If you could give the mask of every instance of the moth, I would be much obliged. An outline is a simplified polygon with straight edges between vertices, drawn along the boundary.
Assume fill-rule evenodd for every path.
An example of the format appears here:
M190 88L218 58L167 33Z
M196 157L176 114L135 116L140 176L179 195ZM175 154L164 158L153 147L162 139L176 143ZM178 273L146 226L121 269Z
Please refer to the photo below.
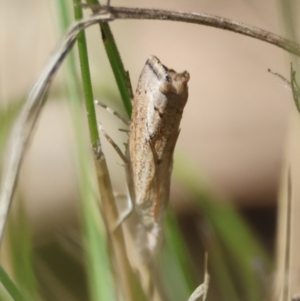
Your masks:
M169 200L171 175L173 163L173 153L180 131L180 124L184 108L188 98L188 83L190 76L187 71L179 73L163 65L157 57L151 56L146 62L139 78L135 96L133 102L133 108L130 127L130 132L126 150L127 166L127 179L130 196L134 211L137 216L137 231L136 235L137 245L144 257L153 257L161 248L163 237L162 225L167 205Z

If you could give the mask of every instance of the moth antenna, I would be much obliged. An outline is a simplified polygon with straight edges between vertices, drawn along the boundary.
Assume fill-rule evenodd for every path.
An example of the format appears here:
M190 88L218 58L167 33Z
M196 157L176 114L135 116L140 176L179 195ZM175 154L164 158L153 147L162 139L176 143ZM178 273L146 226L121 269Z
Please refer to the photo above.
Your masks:
M96 104L107 110L109 112L115 116L120 120L127 126L131 125L130 124L130 122L124 118L117 112L115 111L111 108L99 100L97 99L95 99L94 102Z
M129 135L130 131L129 129L123 129L119 128L118 130L121 132L125 133L127 136Z
M103 127L101 123L98 123L98 128L107 140L112 146L120 157L125 164L129 163L128 162L125 156L119 147L113 140L106 132Z

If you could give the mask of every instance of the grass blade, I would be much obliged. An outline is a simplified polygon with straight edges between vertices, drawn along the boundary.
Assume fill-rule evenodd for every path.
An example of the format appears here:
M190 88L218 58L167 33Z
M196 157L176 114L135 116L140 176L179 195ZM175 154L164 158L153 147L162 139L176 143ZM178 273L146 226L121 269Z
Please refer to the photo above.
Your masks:
M108 58L116 81L121 97L124 106L129 118L131 115L132 108L131 101L132 95L132 90L130 81L129 74L125 69L113 35L110 26L107 22L101 22L100 24L101 34L103 42L106 52ZM91 8L95 14L98 12L100 7L98 0L87 0L87 4L91 4Z
M25 297L23 295L18 288L10 278L1 265L0 268L0 281L3 285L7 291L14 301L26 301Z
M175 217L170 208L166 217L165 227L166 245L160 258L160 271L170 300L178 301L187 300L188 297L198 284L195 281L192 276L193 274L192 264L189 260L188 253L183 239L180 234L180 229L176 222ZM176 287L176 290L173 288Z
M30 232L25 209L24 202L19 198L17 205L16 211L11 213L16 213L10 217L8 231L9 229L9 245L12 262L13 270L17 284L21 288L23 293L28 300L34 300L37 295L37 288L35 274L33 267L33 262L32 243L30 237Z
M262 299L265 293L265 289L263 286L255 267L257 263L264 269L269 272L271 268L271 261L259 243L250 229L242 218L233 207L224 201L219 202L218 198L211 193L199 181L191 164L181 157L174 172L187 189L213 228L216 235L234 268L236 275L235 282L238 283L245 298L250 301Z
M67 80L69 95L71 99L70 105L72 113L74 129L75 129L79 163L79 179L81 195L81 200L83 231L83 240L85 248L85 255L89 287L92 300L115 300L114 289L112 282L110 262L107 252L104 225L98 227L102 220L89 178L91 173L89 170L88 157L84 144L84 134L82 130L81 109L78 87L78 81L76 75L75 59L73 55L67 59ZM84 32L78 33L78 43L82 77L88 120L91 143L97 149L100 144L95 111L94 106L94 101L92 89L88 62L86 42ZM65 1L57 1L57 6L59 9L60 22L63 32L70 22L67 6ZM74 2L75 16L81 20L81 8Z

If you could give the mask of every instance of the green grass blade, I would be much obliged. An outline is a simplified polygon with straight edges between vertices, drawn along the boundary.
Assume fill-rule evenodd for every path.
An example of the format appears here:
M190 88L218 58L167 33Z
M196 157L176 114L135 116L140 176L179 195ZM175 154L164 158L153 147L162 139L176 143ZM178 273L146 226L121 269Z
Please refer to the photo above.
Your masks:
M69 95L71 99L71 109L72 113L77 145L79 161L79 179L81 195L81 208L83 224L83 238L85 249L85 256L90 294L93 301L106 300L115 300L114 287L112 282L110 262L107 252L107 247L104 228L101 222L102 218L100 215L94 192L90 182L90 177L93 172L88 169L89 164L87 159L89 155L86 151L84 135L82 130L83 126L81 118L81 110L76 72L74 55L67 60L67 80ZM78 45L86 105L91 141L93 146L99 146L99 137L95 112L93 95L89 70L88 61L87 50L84 32L81 32L78 37ZM57 6L60 12L60 22L63 31L68 26L69 22L68 10L64 1L57 1ZM79 5L79 1L74 1L74 5L75 15L78 20L82 17L81 9Z
M209 232L209 235L203 235L203 243L206 248L206 252L208 253L209 268L209 272L211 275L211 279L216 282L222 299L227 299L233 301L239 301L240 299L238 292L233 280L226 258L224 251L220 242L213 229L208 225L210 224L207 220L204 227L210 229L202 232Z
M88 121L90 137L91 141L93 147L99 147L100 143L95 110L94 102L94 98L92 88L90 73L88 55L85 33L86 32L82 31L77 35L77 40L79 56L81 71L81 75L85 100ZM74 6L74 11L75 19L78 20L82 19L83 16L81 6L80 7L81 1L79 0L73 0Z
M114 75L125 109L129 118L131 115L132 108L131 101L131 85L130 81L129 76L125 69L119 52L113 35L109 24L105 22L100 23L102 40ZM87 0L88 4L96 5L100 5L98 0ZM90 8L95 12L97 12L96 6Z
M1 286L0 289L0 300L3 301L12 301L12 299L5 289Z
M96 202L92 204L91 200L86 202L89 203L84 206L84 215L91 217L84 224L84 231L83 238L85 243L85 247L87 266L88 271L89 275L89 284L91 296L93 301L104 300L115 300L115 288L112 281L111 272L111 268L107 251L107 243L103 236L104 228L102 225L102 233L99 232L99 220L101 220L101 216L94 213L97 209L98 211ZM93 199L95 197L89 196Z
M165 227L165 234L166 244L160 257L160 269L163 281L170 300L177 301L187 300L190 295L198 285L191 276L194 275L191 262L189 260L188 253L183 239L180 234L180 230L173 213L169 210L166 218Z
M269 271L270 261L266 254L257 241L252 232L244 221L234 208L227 204L222 206L215 203L211 197L205 199L202 194L198 194L197 202L209 220L224 250L227 252L229 260L236 274L235 283L239 283L241 289L247 300L261 300L265 293L261 279L259 277L259 272L255 267L257 264L263 268Z
M187 189L192 197L197 203L199 207L213 228L223 248L226 252L236 274L235 281L240 287L246 300L261 300L265 292L255 266L257 263L268 271L270 271L271 265L271 260L263 249L246 223L234 208L225 201L219 202L218 198L210 192L202 184L198 179L197 174L191 164L182 157L175 162L180 162L175 170L175 174Z
M101 23L101 28L102 38L108 58L120 93L126 111L129 117L131 116L132 107L131 102L131 85L129 77L127 74L122 61L112 33L110 27L108 23Z
M1 265L0 267L0 281L3 285L7 291L14 301L26 301L25 297L23 296L21 292L18 288L10 278Z
M26 214L25 207L23 201L19 199L17 204L18 208L17 209L14 214L10 216L8 226L9 236L10 256L11 254L13 272L17 283L28 300L34 300L37 294L37 288L34 268L33 267L33 261L32 244L30 236L30 232Z

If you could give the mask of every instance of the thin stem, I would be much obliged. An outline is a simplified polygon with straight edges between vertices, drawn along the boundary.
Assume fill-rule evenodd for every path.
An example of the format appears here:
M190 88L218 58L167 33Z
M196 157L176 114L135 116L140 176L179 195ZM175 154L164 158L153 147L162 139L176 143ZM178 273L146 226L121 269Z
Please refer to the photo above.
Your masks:
M127 114L130 119L132 109L131 102L132 94L131 85L128 72L127 73L125 69L116 43L109 24L106 22L100 22L100 29L103 42L106 52L108 58L119 90L123 104L127 113ZM89 8L96 14L102 9L98 1L99 0L86 0Z
M10 278L1 265L0 267L0 282L5 288L14 301L26 301L25 297L22 294L18 288Z
M88 55L86 43L85 33L82 31L78 33L77 38L80 64L81 68L81 73L85 98L85 102L86 106L88 123L89 127L90 138L95 152L101 152L100 143L94 104L94 100L91 82L89 66ZM80 4L80 0L73 0L74 4L74 12L76 20L81 20L83 16L82 11Z
M96 169L98 186L101 198L103 213L103 218L106 225L108 236L108 244L111 251L110 256L113 264L115 264L115 285L118 292L124 295L124 299L130 301L141 300L141 298L137 299L136 294L138 287L137 279L136 278L132 271L127 258L124 238L123 233L120 229L114 230L118 218L118 214L115 200L113 194L113 190L105 157L102 152L99 138L98 129L95 129L96 119L94 104L88 61L86 42L84 32L82 32L77 36L79 51L79 55L81 67L82 77L85 94L91 141L94 148L95 159L94 163ZM73 0L76 20L82 18L82 13L80 4L80 0ZM97 243L97 238L95 235L91 242ZM94 300L103 300L108 298L98 298ZM101 281L100 277L97 281Z
M131 85L128 73L125 71L123 63L110 28L109 24L105 22L100 24L101 28L102 38L106 51L109 60L119 89L124 106L129 117L131 116L132 107L131 104L131 97L130 93L131 89Z
M82 235L84 247L84 252L85 264L89 290L89 294L92 300L115 300L114 292L111 274L108 271L110 264L109 258L107 250L105 233L99 231L99 221L101 218L100 212L96 211L97 205L95 198L94 191L90 179L91 175L91 171L88 164L89 152L86 148L85 141L85 134L83 128L81 98L78 79L76 69L76 65L74 53L70 52L69 56L66 61L67 65L66 72L66 79L68 90L68 96L75 136L77 154L78 170L78 180L81 196L80 209L82 220ZM61 31L64 32L70 23L70 19L68 10L67 1L56 0L59 13L59 18Z
M175 21L198 24L231 31L261 40L279 47L300 57L300 49L299 44L257 27L252 26L225 18L203 13L191 13L175 11L155 9L134 8L116 7L108 7L107 10L113 15L114 19L140 19L163 20Z

